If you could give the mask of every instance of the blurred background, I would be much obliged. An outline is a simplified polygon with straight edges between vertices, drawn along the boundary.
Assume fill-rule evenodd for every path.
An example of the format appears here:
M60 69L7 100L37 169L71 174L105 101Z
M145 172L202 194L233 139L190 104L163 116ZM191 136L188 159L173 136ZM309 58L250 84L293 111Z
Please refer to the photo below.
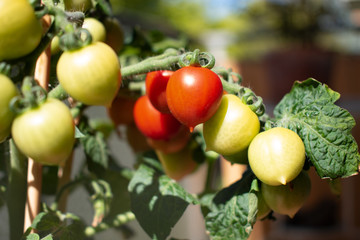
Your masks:
M216 58L216 65L231 68L242 75L244 85L250 88L264 99L269 114L272 109L291 88L294 81L314 78L328 85L341 94L339 105L349 110L358 123L360 120L360 0L354 0L171 0L131 0L111 0L114 12L123 24L126 33L135 27L149 32L160 32L172 38L186 42L186 47L190 50L197 48L211 52ZM299 213L293 218L278 216L276 221L267 220L256 223L250 239L359 239L360 233L360 190L360 180L359 176L335 182L320 179L312 171L311 176L313 185L310 199ZM227 185L240 178L243 168L222 162L223 186ZM360 127L356 126L353 131L356 140L360 144ZM193 232L185 239L206 239L205 236L197 235ZM174 232L187 231L178 225ZM201 231L201 219L197 227L192 227Z

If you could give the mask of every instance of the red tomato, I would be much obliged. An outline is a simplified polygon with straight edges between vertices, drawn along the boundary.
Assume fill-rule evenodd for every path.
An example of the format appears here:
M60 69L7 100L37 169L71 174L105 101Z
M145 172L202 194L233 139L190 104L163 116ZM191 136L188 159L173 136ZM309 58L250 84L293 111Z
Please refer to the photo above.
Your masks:
M168 140L154 140L156 139L147 138L147 143L153 148L162 152L166 154L177 152L184 148L190 140L191 134L185 126L183 126L177 134Z
M173 71L168 71L164 70L166 71L156 71L150 72L147 74L145 82L146 82L146 92L151 102L156 109L161 112L166 113L170 113L170 111L167 104L166 95L166 89L168 81L170 77L173 73Z
M123 124L123 125L127 125L133 122L133 110L135 103L135 99L134 99L127 97L117 96L112 103L110 107L107 108L107 113L110 118L116 126Z
M216 111L220 104L221 98L223 94L223 89L221 81L217 74L206 68L188 66L175 71L169 80L166 91L167 103L172 114L181 122L190 128L191 132L195 126L208 120Z
M162 113L155 109L151 103L147 95L144 95L137 100L135 104L133 113L134 115L134 120L136 125L141 132L147 137L159 140L160 139L167 140L176 135L182 126L180 122L171 114Z

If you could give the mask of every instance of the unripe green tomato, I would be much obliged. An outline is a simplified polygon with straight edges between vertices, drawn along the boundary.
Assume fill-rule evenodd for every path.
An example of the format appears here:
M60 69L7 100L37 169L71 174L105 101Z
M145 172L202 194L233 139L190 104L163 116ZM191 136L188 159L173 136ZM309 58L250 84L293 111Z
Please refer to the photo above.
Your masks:
M241 153L246 150L254 137L259 133L260 127L260 123L256 114L236 96L231 94L224 94L219 107L213 116L203 124L203 133L207 149L218 153L225 156L229 156Z
M257 219L259 220L264 218L271 212L271 208L269 207L265 201L261 191L260 191L256 193L258 200L258 206Z
M120 63L117 55L109 46L102 42L95 42L91 44L76 50L66 51L61 55L57 64L57 75L60 83L68 94L75 99L89 105L101 105L110 107L112 102L116 95L121 83Z
M36 107L26 111L15 117L13 122L11 131L13 140L20 151L35 161L48 165L61 165L68 158L72 151L75 140L75 130L73 118L68 107L62 102L56 99L48 98L45 102Z
M273 186L265 184L261 184L261 190L264 199L268 206L275 212L280 214L287 215L292 219L302 206L310 194L311 186L311 182L308 174L303 170L294 180L289 183L285 185L277 186Z
M51 54L54 55L60 52L60 49L59 44L60 40L59 36L56 36L52 39L51 44Z
M40 20L36 18L34 11L28 0L0 0L0 21L1 25L0 30L0 61L18 58L26 55L33 51L39 45L42 35L43 29Z
M248 150L248 156L249 164L252 170L257 177L259 179L264 183L275 186L280 185L284 185L296 178L303 168L305 161L305 147L300 137L294 132L288 129L281 127L276 127L258 134L251 143Z
M197 165L197 164L193 159L193 153L189 146L187 146L181 150L177 152L169 153L168 154L163 152L159 150L155 150L158 157L164 169L164 172L171 178L178 181L182 179L184 177L191 173L196 169Z
M106 38L106 31L104 26L100 21L95 18L85 18L83 23L82 28L87 29L90 33L92 37L92 42L94 42L99 41L104 42Z
M14 113L10 110L10 106L9 105L12 98L18 95L17 89L13 82L6 76L2 74L0 74L0 143L4 141L10 133L11 125L14 118Z
M80 11L85 12L91 8L92 7L92 3L91 0L64 0L65 10L70 11Z

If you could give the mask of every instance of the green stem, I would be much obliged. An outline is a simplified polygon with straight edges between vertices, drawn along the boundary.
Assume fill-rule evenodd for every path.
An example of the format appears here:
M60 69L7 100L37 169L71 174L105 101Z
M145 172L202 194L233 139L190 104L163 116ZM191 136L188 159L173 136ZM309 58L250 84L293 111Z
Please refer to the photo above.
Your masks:
M56 98L60 100L64 100L68 98L68 94L62 86L63 85L59 84L48 93L48 97L52 98Z
M7 203L9 216L10 230L10 240L16 240L21 239L24 229L24 218L26 198L27 188L27 163L26 158L17 148L14 143L12 139L9 141L10 149L10 162L9 181L7 195Z
M123 78L125 78L134 75L144 74L149 72L152 71L172 68L174 65L178 63L181 56L177 50L173 49L167 49L163 54L156 56L148 58L136 64L124 67L121 70L121 74Z
M221 77L220 77L223 87L223 89L229 93L230 94L237 94L240 90L243 87L236 83L231 83L225 80Z
M85 235L88 237L94 236L96 234L102 231L106 230L110 228L119 227L124 224L129 222L135 220L135 215L130 211L129 211L122 214L117 215L116 217L111 223L107 223L103 222L99 224L95 227L89 226L85 229Z

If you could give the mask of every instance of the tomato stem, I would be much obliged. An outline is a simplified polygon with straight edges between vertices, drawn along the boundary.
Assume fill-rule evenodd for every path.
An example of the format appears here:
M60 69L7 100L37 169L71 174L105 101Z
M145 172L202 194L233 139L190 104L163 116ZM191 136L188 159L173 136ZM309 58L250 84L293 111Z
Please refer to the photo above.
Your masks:
M181 55L179 55L179 51L175 49L167 49L163 54L156 56L148 58L138 63L124 67L121 69L121 73L123 78L129 77L135 75L143 74L147 73L151 71L160 70L167 70L175 67L175 66L179 61Z

